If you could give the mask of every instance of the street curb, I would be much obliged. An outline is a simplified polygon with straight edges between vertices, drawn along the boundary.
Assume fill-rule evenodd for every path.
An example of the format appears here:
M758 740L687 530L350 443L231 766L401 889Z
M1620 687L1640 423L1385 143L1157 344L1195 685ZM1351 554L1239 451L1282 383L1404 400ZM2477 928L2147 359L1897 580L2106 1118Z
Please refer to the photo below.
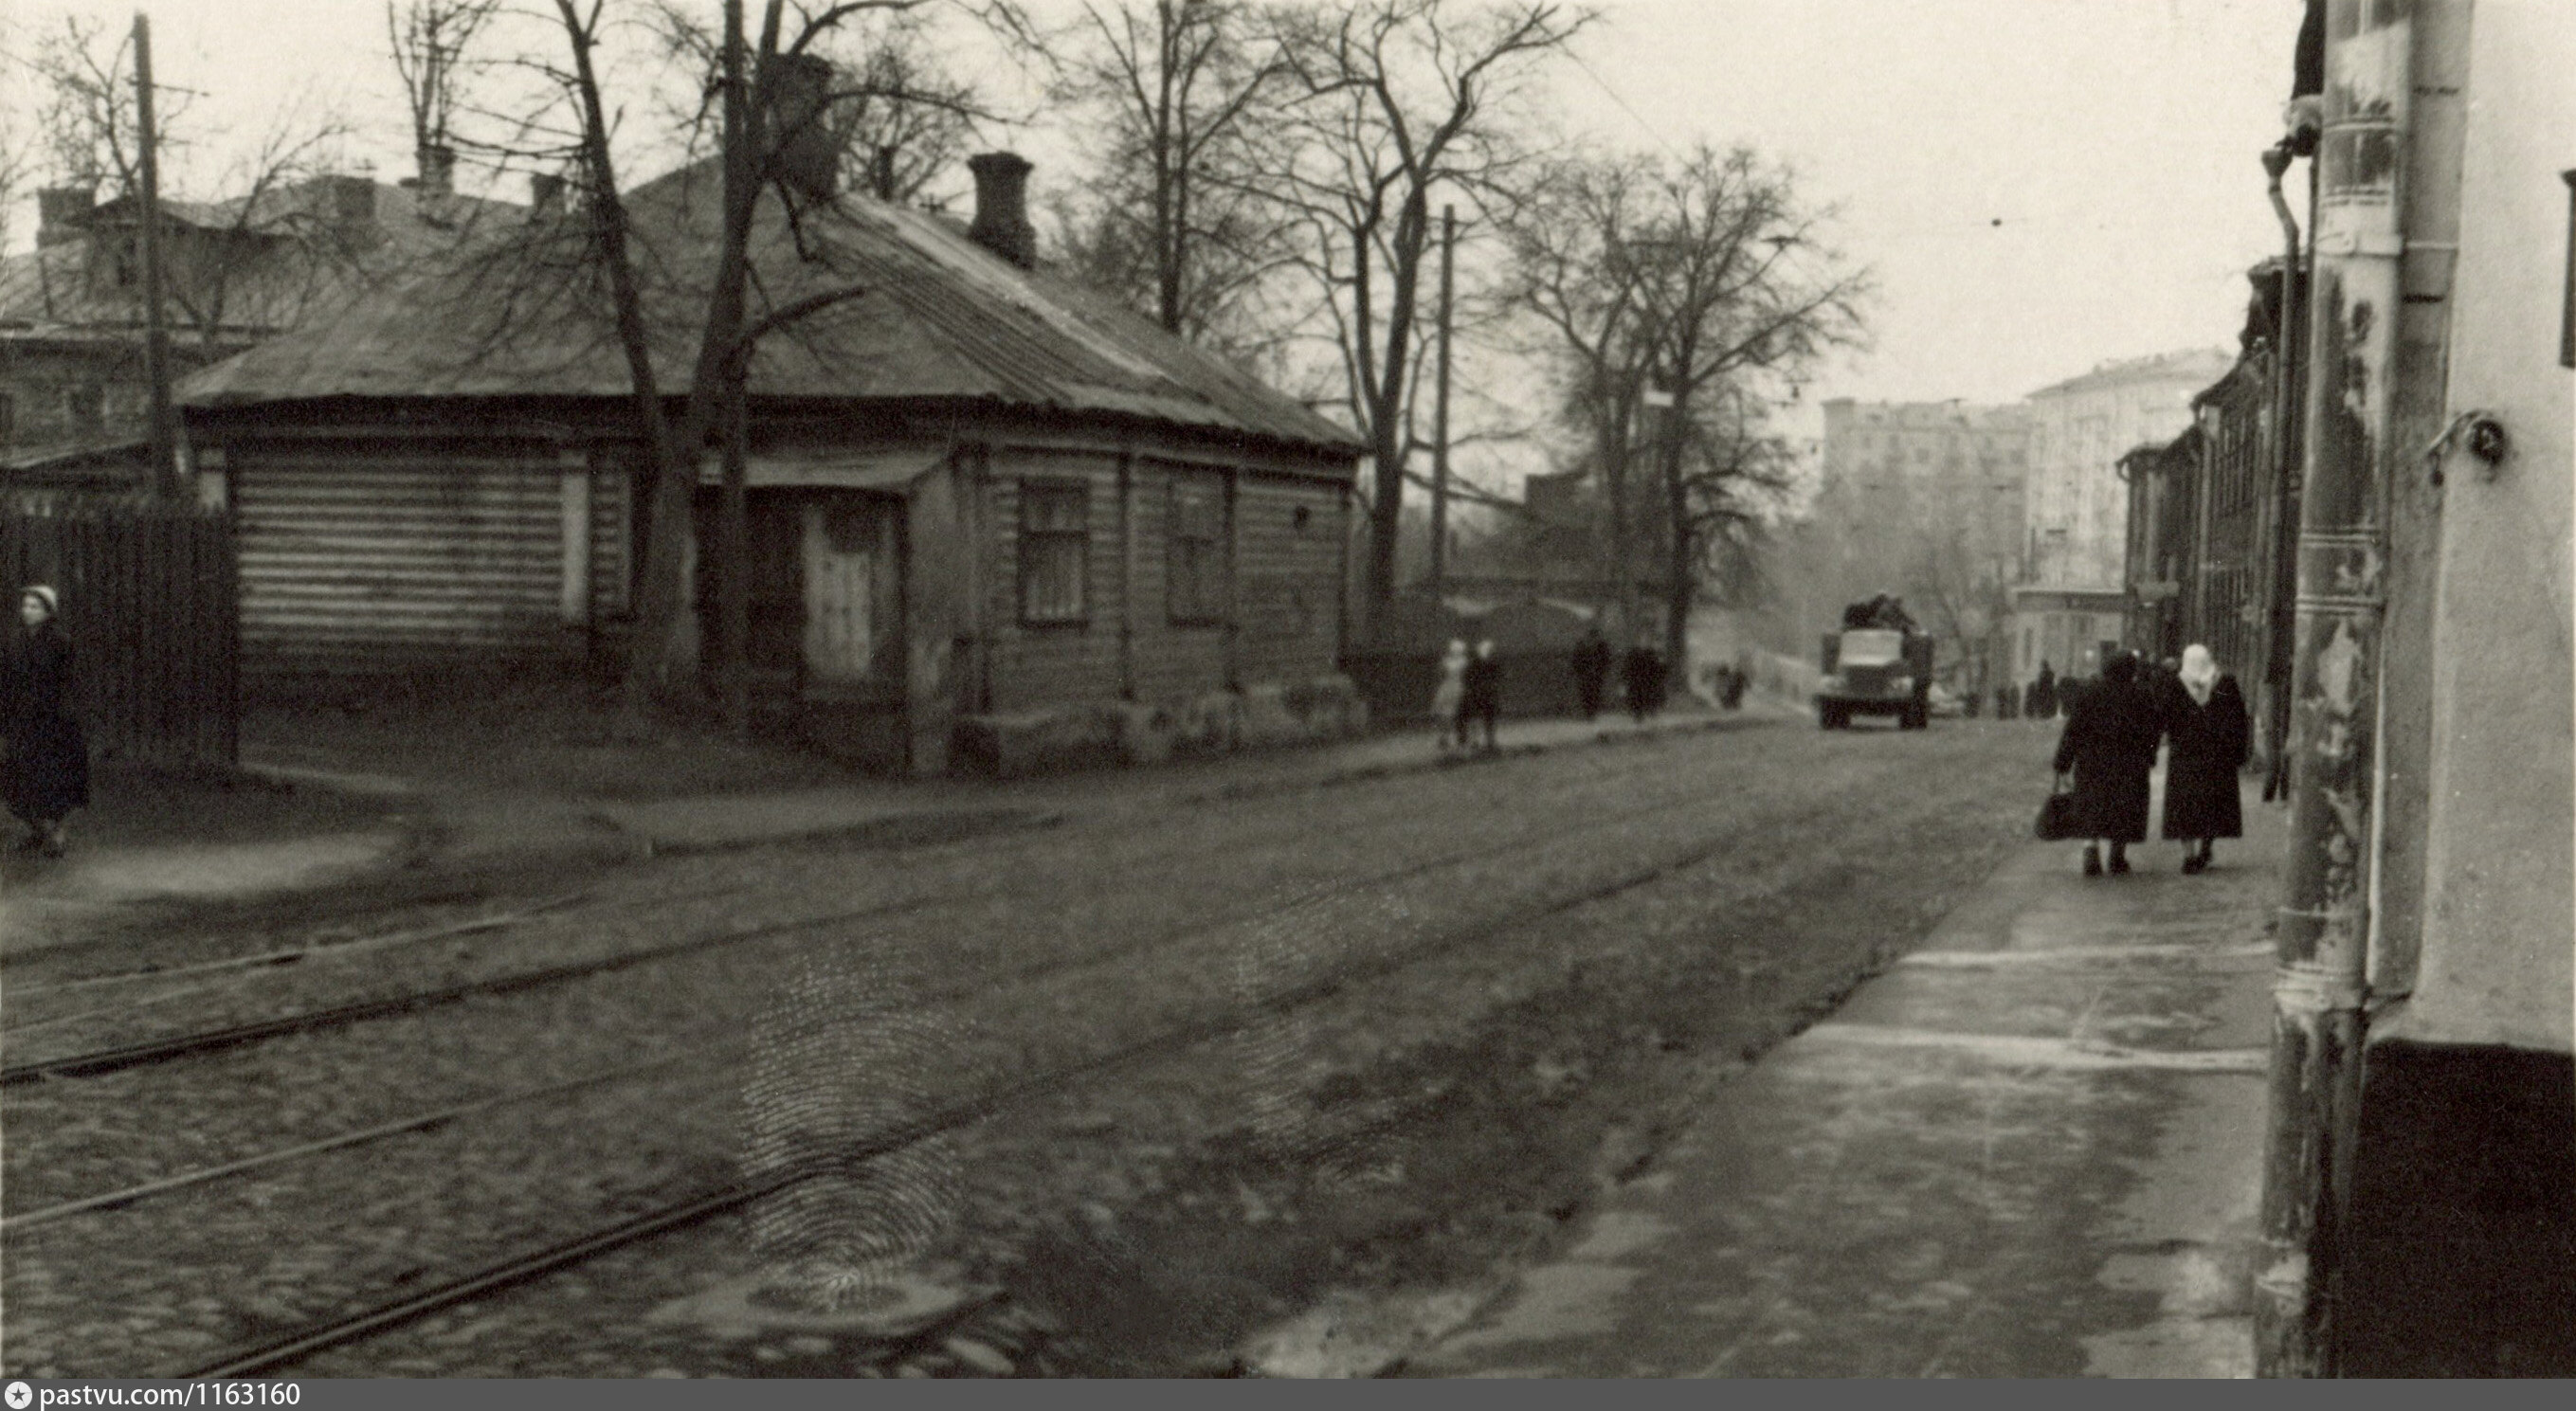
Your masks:
M1449 769L1469 768L1503 761L1587 748L1604 748L1672 736L1723 732L1786 721L1738 712L1645 729L1602 731L1594 735L1555 742L1532 742L1461 754L1437 753L1414 759L1376 763L1294 779L1254 781L1218 786L1174 800L1184 806L1236 801Z

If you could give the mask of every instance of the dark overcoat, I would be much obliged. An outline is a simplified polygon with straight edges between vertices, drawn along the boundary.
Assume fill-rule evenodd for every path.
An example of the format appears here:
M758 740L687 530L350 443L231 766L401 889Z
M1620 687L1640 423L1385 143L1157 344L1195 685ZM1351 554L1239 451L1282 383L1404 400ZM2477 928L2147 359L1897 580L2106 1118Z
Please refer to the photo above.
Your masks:
M1479 657L1470 660L1463 673L1460 713L1464 718L1483 719L1499 715L1503 666L1493 657Z
M2150 780L2163 727L2157 702L2147 690L2133 682L2104 679L2088 684L2073 701L2053 764L2058 773L2073 771L2075 812L2083 836L2121 843L2144 842L2148 835Z
M56 821L90 802L88 757L84 735L70 710L74 664L71 643L50 620L21 636L9 658L5 686L5 719L0 719L0 731L5 731L5 762L0 762L0 792L10 813L25 822Z
M2242 829L2238 776L2250 755L2250 719L2235 678L2222 675L2213 686L2207 703L2196 702L2178 683L2167 697L2167 729L2169 741L2162 835L2167 840L2241 837Z

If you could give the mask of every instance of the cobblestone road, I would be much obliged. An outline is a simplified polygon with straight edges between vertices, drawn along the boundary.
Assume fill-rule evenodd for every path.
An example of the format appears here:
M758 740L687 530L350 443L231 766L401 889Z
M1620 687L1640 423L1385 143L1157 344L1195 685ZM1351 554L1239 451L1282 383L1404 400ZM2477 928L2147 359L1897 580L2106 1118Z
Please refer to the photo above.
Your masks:
M99 1077L49 1080L6 1090L5 1366L12 1374L156 1375L742 1176L809 1167L822 1175L790 1194L308 1359L297 1375L1171 1371L1216 1364L1246 1332L1333 1289L1468 1281L1543 1245L1600 1162L1647 1152L1678 1075L1706 1075L1785 1033L1917 936L2018 837L2046 776L2042 734L2007 722L1952 722L1927 734L1772 727L1644 741L1216 803L1107 814L1048 830L893 853L806 845L638 865L502 926L281 966L65 987L77 968L11 976L10 1062L711 938L723 943L590 976ZM724 1336L651 1318L671 1301L761 1270L872 1266L889 1253L1009 1294L991 1329L901 1349L813 1335ZM46 1208L409 1118L594 1077L602 1080L106 1208L20 1225ZM843 1171L830 1154L871 1129L1066 1072L891 1164ZM446 914L378 917L377 937L454 924ZM173 945L189 961L258 948Z

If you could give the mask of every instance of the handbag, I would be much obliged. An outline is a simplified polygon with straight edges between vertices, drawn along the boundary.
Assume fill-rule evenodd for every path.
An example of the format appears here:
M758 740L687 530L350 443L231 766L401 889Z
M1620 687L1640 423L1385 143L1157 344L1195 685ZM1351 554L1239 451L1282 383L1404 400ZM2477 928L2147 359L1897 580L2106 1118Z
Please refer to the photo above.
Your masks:
M2044 801L2035 820L2034 831L2036 837L2044 841L2068 841L2085 836L2085 831L2077 815L2074 794L2064 785L2062 775L2059 784Z

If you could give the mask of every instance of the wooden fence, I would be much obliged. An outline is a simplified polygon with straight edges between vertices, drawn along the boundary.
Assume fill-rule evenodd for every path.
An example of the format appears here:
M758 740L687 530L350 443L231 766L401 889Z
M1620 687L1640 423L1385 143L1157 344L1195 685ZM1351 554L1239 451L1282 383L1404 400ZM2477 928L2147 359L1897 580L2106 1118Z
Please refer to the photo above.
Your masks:
M60 594L60 621L76 652L76 708L97 759L128 758L175 764L237 764L239 734L238 570L230 526L222 512L193 505L69 495L13 494L0 499L0 590L7 593L9 635L15 637L18 596L29 584L48 584Z

